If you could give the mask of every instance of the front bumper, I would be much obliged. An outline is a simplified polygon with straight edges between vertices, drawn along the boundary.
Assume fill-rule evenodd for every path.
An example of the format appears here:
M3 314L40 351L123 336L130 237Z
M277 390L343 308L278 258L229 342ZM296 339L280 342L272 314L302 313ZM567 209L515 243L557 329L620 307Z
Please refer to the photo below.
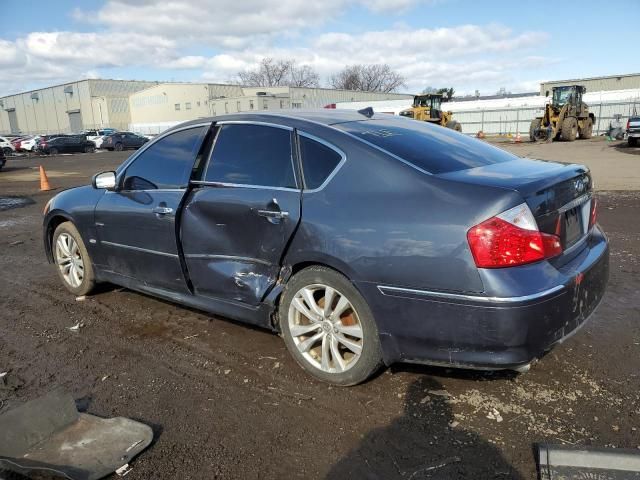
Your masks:
M528 266L520 272L525 274L519 279L509 271L509 281L534 289L533 293L520 293L515 296L494 296L466 295L390 287L363 284L359 286L370 303L378 325L385 363L390 364L398 361L486 369L516 369L530 363L572 334L584 323L599 304L605 292L609 271L609 251L607 239L597 226L590 235L585 248L567 264L556 268L545 262ZM547 277L552 268L557 284L536 288L542 278ZM507 272L489 272L501 275Z

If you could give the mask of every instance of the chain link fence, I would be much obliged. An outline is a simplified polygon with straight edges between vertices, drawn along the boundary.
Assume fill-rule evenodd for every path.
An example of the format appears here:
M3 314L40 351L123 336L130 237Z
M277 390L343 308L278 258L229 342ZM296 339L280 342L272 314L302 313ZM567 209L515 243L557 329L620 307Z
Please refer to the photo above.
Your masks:
M470 134L476 134L479 130L488 135L503 135L520 133L522 135L528 135L531 121L538 116L542 115L543 107L514 107L510 108L462 110L453 112L454 119L461 123L463 128L463 133ZM615 115L621 115L621 121L624 126L630 116L640 114L640 99L636 101L589 103L589 111L595 114L594 135L604 134L609 130L610 122L615 121Z

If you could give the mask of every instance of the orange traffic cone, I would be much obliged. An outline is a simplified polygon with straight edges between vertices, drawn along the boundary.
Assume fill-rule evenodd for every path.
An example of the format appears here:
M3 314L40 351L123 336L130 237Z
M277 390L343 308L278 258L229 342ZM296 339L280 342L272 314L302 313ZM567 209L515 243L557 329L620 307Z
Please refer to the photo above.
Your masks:
M44 168L41 164L39 168L40 176L40 190L43 191L47 191L52 190L51 185L50 187L49 181Z

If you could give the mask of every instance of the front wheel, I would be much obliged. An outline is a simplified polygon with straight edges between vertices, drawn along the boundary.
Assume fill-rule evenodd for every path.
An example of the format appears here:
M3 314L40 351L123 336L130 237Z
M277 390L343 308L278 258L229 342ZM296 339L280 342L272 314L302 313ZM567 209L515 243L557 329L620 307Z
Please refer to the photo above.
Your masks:
M93 289L95 285L95 278L92 263L81 236L75 226L70 222L64 222L57 227L54 233L52 241L52 250L58 274L64 285L70 292L78 296L90 293Z
M288 349L299 365L316 378L335 385L348 386L363 382L376 372L382 364L382 353L377 328L372 314L365 300L347 278L331 269L317 266L307 268L294 275L288 283L283 293L279 310L279 320L283 338Z
M57 155L58 153L58 149L54 147L49 149L49 154L52 155Z
M567 141L574 141L578 133L578 125L577 121L575 117L568 117L563 120L561 133L560 133L562 140Z
M121 151L125 148L124 147L122 143L116 143L114 148L115 148L116 151Z
M3 150L3 151L5 155L9 155L13 154L13 150L12 149L8 147L4 147Z

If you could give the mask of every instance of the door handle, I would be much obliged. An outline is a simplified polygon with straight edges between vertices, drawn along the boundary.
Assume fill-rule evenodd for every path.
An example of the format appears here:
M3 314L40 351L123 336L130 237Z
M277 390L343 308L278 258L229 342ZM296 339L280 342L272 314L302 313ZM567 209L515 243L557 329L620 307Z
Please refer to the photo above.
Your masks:
M257 214L264 217L278 219L283 219L289 216L289 212L285 211L262 210L261 210L257 210Z
M152 209L153 213L160 215L172 214L171 213L173 212L173 208L161 206L157 206Z

